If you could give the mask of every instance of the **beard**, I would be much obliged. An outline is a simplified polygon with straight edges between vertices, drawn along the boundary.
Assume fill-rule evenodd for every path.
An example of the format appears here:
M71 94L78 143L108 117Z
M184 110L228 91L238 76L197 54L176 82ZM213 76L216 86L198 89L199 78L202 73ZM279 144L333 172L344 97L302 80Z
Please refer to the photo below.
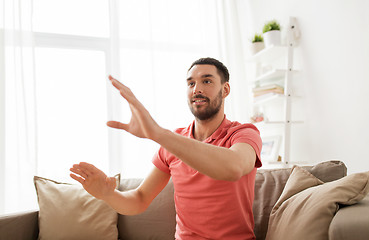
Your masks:
M200 94L193 96L193 98L202 98L206 100L209 104L209 106L208 106L203 110L199 109L203 106L197 106L192 104L192 99L188 102L191 111L194 116L198 119L203 121L204 120L208 120L213 118L220 111L222 104L222 90L220 90L216 98L212 101L208 98Z

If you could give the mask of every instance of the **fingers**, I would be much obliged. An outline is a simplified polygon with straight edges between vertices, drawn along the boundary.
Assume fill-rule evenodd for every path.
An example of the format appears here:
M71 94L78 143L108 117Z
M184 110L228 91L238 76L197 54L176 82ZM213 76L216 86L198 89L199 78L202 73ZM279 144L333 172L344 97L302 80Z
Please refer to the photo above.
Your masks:
M93 176L94 174L98 172L98 169L94 166L92 164L84 163L86 162L82 162L78 164L74 164L72 168L70 168L70 171L73 173L69 175L76 180L83 184L86 179Z
M129 88L127 87L116 79L114 78L110 75L109 74L109 79L114 87L121 91L121 90L125 90Z
M128 128L128 124L124 124L120 122L114 121L109 121L107 122L107 126L108 126L112 128L127 130Z
M80 177L76 175L71 173L70 176L70 177L79 182L83 185L85 180L85 179Z
M114 87L118 89L119 90L124 88L125 86L120 82L116 79L114 78L110 75L109 74L109 79Z
M110 75L109 74L109 78L108 76L109 80L113 81L111 80L118 80L116 79Z
M135 97L131 90L126 86L110 75L109 74L109 79L114 87L120 91L121 96L123 96L126 100L130 102L135 99Z
M87 173L89 172L83 170L78 167L78 165L73 165L73 166L71 169L70 167L70 171L74 173L75 174L79 175L85 179L90 175L92 174Z
M79 164L80 168L84 170L88 173L90 173L90 175L93 174L100 172L101 171L92 164L90 164L86 162L80 162Z

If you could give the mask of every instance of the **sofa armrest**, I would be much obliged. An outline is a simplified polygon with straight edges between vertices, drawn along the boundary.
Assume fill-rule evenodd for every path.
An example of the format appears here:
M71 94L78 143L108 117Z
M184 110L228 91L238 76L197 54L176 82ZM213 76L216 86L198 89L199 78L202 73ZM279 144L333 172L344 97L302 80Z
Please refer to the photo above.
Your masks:
M365 198L358 203L354 205L344 207L339 210L334 217L330 225L329 230L329 240L346 240L350 239L361 240L365 240L369 239L369 194Z
M17 240L37 240L38 236L38 211L32 211L30 212L24 212L15 214L0 216L0 240L10 240L8 239Z

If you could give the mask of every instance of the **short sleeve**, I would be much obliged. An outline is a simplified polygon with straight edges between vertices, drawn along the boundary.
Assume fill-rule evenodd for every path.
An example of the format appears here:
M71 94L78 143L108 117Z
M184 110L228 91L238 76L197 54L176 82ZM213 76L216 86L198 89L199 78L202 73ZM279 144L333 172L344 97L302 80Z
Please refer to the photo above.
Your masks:
M241 128L234 132L234 133L231 138L231 145L238 143L246 143L252 146L257 156L257 159L254 166L258 168L262 166L260 155L262 146L262 141L258 130L254 127L255 128L247 127L243 127L245 128Z
M157 151L153 157L152 162L158 169L168 174L170 174L170 169L168 163L165 161L166 157L165 157L166 155L163 148L161 146L158 151Z

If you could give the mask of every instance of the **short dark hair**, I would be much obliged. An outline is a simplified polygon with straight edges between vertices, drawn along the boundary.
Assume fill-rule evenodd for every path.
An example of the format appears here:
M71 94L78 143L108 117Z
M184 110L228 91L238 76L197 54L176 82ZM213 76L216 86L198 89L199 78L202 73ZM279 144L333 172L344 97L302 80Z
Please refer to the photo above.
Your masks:
M218 74L221 76L221 83L229 82L229 72L227 68L223 63L218 60L213 58L208 57L206 58L201 58L193 62L189 69L187 70L190 71L194 65L212 65L216 67L217 69Z

